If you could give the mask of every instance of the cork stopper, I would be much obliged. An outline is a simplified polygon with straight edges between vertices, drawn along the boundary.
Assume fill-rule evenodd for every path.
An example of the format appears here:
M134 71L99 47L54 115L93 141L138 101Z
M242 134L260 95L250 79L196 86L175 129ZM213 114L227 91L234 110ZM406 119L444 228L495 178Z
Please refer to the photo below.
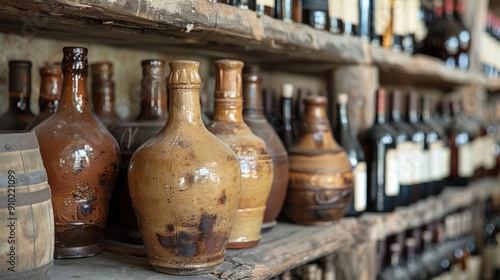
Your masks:
M386 112L386 92L384 88L379 88L377 91L377 113L380 114L385 114Z
M214 65L216 70L216 80L215 91L214 95L215 99L229 99L242 100L242 69L244 65L242 61L226 59L214 61Z
M180 88L188 86L193 87L199 88L201 84L201 79L198 71L200 63L196 61L182 60L178 60L169 63L170 73L168 78L169 88Z
M348 94L346 93L339 93L337 96L337 104L344 105L346 105L348 102Z

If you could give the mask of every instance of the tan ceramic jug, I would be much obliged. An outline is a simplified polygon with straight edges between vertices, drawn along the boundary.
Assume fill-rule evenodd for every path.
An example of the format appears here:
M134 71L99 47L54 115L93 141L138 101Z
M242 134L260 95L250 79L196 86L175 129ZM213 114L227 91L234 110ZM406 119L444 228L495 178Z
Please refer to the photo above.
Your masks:
M260 233L267 200L272 186L273 174L272 161L264 141L254 134L243 119L242 111L243 107L242 88L242 74L243 62L232 60L220 60L215 62L216 74L216 83L214 96L215 101L213 122L209 124L208 129L231 147L238 157L241 169L242 178L241 195L236 216L229 241L228 248L247 248L257 245L261 237Z
M88 68L87 57L87 49L79 47L65 47L62 63L63 75L63 86L61 99L58 109L51 117L34 128L38 138L43 162L47 172L49 185L51 189L55 223L55 249L54 254L56 258L70 258L92 256L101 252L100 233L105 226L112 189L116 179L120 160L118 143L100 122L93 116L88 102L86 77Z
M306 106L305 112L301 125L300 139L289 149L290 171L289 187L284 208L284 212L288 219L295 223L310 225L321 225L328 224L343 217L347 205L351 200L353 188L353 180L352 167L348 159L347 155L335 141L330 130L330 125L325 112L327 101L326 97L306 97L304 101Z
M169 85L171 110L165 126L159 133L141 146L133 155L130 161L128 176L130 194L149 261L156 270L165 273L184 275L200 274L212 271L223 261L224 254L239 198L241 179L241 173L236 155L220 140L207 131L202 122L198 90L201 82L198 72L199 63L192 61L176 61L170 63Z

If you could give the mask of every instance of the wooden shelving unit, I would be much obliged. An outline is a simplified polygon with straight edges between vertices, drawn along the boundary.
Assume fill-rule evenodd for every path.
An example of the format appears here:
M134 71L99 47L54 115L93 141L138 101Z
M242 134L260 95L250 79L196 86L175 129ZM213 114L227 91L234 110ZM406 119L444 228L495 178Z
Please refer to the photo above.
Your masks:
M355 84L368 84L358 88L360 95L371 95L379 83L432 87L447 90L462 86L479 86L492 92L500 90L500 79L490 80L472 72L448 69L441 60L421 55L410 56L370 45L358 38L334 35L299 23L286 23L266 16L258 17L255 12L243 10L228 5L198 0L17 0L4 2L0 7L0 33L13 33L28 37L38 37L69 41L97 43L113 46L169 52L199 54L215 58L235 58L251 63L258 63L262 68L302 73L324 73L344 68L338 77L352 79L336 88L343 91ZM387 236L430 222L456 210L482 202L494 194L500 194L499 180L490 179L477 182L467 188L447 188L443 194L387 214L366 214L359 218L347 218L334 225L323 227L309 227L280 223L270 232L265 234L257 248L227 251L225 262L214 273L188 279L265 279L327 255L348 250L360 255L374 256L375 242ZM144 257L106 252L93 258L65 260L55 260L55 268L52 279L187 279L156 273ZM358 119L364 125L369 124L371 114L367 113ZM361 69L345 69L345 66L355 66ZM365 263L360 263L358 269L364 269ZM353 71L361 73L353 79ZM353 107L361 115L364 111Z
M258 63L264 67L307 73L331 71L340 65L375 65L380 68L380 81L401 84L420 85L424 80L427 86L442 88L451 88L458 85L480 84L487 88L500 88L500 81L488 81L480 75L446 68L442 61L422 55L411 56L372 46L358 38L334 35L299 23L287 23L265 16L260 17L254 12L219 3L211 3L205 0L186 0L182 1L166 0L56 0L36 1L20 0L4 3L0 8L0 32L65 40L99 43L120 47L129 47L143 49L196 53L216 57L240 58L247 62Z
M266 279L308 262L336 252L357 247L409 229L417 227L438 219L448 214L486 200L493 195L500 195L500 185L496 179L485 179L474 183L466 188L457 188L449 187L439 196L430 198L408 207L398 208L395 212L383 214L367 213L359 218L345 218L338 223L330 226L320 227L295 225L281 222L269 232L264 234L260 244L254 248L242 250L227 250L225 261L216 272L190 279ZM159 274L149 265L146 258L106 252L95 257L82 259L64 260L55 260L55 268L52 279L59 280L75 278L90 279L137 279L187 279L185 278Z

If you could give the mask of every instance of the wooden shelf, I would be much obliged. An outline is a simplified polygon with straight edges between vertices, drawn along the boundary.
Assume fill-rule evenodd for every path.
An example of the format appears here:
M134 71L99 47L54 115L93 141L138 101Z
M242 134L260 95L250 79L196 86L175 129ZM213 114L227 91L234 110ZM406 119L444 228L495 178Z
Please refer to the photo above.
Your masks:
M299 23L288 23L265 16L260 17L254 12L219 3L211 3L205 0L186 0L182 1L166 0L50 0L41 1L19 0L6 2L0 8L0 32L21 34L30 37L34 36L71 41L101 43L114 46L156 50L196 53L215 57L238 58L250 63L260 63L264 68L283 69L289 71L314 73L333 70L340 65L368 65L373 64L379 66L381 81L388 83L419 85L425 84L433 87L451 88L457 85L476 83L488 85L487 81L479 75L446 68L442 61L432 58L418 55L413 57L372 46L358 38L334 35Z
M500 185L496 179L484 179L466 188L447 188L440 196L428 199L411 206L397 209L394 213L380 214L367 213L360 218L346 218L334 225L323 227L303 226L284 223L280 223L268 233L264 234L260 244L254 248L243 250L227 250L225 261L216 272L189 279L265 279L324 256L360 245L367 242L373 242L387 236L419 226L440 218L447 214L485 200L495 194L500 193ZM106 252L98 256L90 258L66 260L56 260L52 280L67 279L80 277L88 279L122 279L127 278L158 279L187 279L182 277L178 277L156 273L148 263L146 258Z

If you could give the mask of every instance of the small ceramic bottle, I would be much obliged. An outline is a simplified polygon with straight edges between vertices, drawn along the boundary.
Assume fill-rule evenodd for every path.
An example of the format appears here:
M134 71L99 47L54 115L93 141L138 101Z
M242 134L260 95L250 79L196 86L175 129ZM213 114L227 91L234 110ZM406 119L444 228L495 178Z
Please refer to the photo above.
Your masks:
M304 99L306 107L301 126L301 131L299 139L289 150L290 172L289 186L284 208L284 213L289 220L295 223L310 225L322 225L331 223L338 220L344 216L345 208L351 200L354 186L352 168L347 155L334 139L332 135L329 122L326 115L327 98L323 97L317 97L311 96Z
M150 264L157 270L164 273L184 275L191 275L209 272L215 269L223 260L225 250L239 198L241 179L241 175L236 155L224 143L208 132L202 122L199 98L199 89L201 81L198 71L199 63L192 61L176 61L170 63L169 87L172 106L168 120L161 132L142 145L132 156L129 167L128 178L131 197Z
M39 100L39 113L30 123L26 128L27 131L32 129L56 112L59 104L59 100L61 95L62 85L62 72L60 64L53 64L55 65L50 65L40 68L41 81L40 85Z
M60 105L54 115L33 129L38 137L42 157L48 176L48 181L51 188L55 223L55 258L71 258L92 256L102 252L100 233L106 222L111 192L117 175L120 158L118 144L112 136L100 122L93 116L88 102L86 81L88 68L87 55L87 49L80 47L65 47L63 51L64 55L62 62L63 78L63 87Z
M274 171L272 188L266 204L266 208L262 228L263 232L270 230L276 223L276 219L280 213L285 199L288 182L288 175L289 171L288 156L286 148L273 128L266 119L263 111L262 98L262 76L257 72L243 74L243 99L244 103L243 112L244 121L256 135L260 137L265 142L273 163L273 171Z
M243 62L235 60L219 60L215 62L216 74L216 81L214 97L215 101L213 120L208 129L231 147L238 157L241 169L242 178L241 195L236 216L229 240L228 248L247 248L257 245L261 237L261 228L267 201L272 186L273 174L272 160L267 149L264 141L254 134L244 121L243 117L242 78L241 74L243 66Z
M115 85L112 79L113 71L113 66L111 62L99 62L91 65L91 70L92 80L91 89L92 105L93 111L110 131L112 131L114 126L120 121L120 119L115 110L114 104L115 98Z

